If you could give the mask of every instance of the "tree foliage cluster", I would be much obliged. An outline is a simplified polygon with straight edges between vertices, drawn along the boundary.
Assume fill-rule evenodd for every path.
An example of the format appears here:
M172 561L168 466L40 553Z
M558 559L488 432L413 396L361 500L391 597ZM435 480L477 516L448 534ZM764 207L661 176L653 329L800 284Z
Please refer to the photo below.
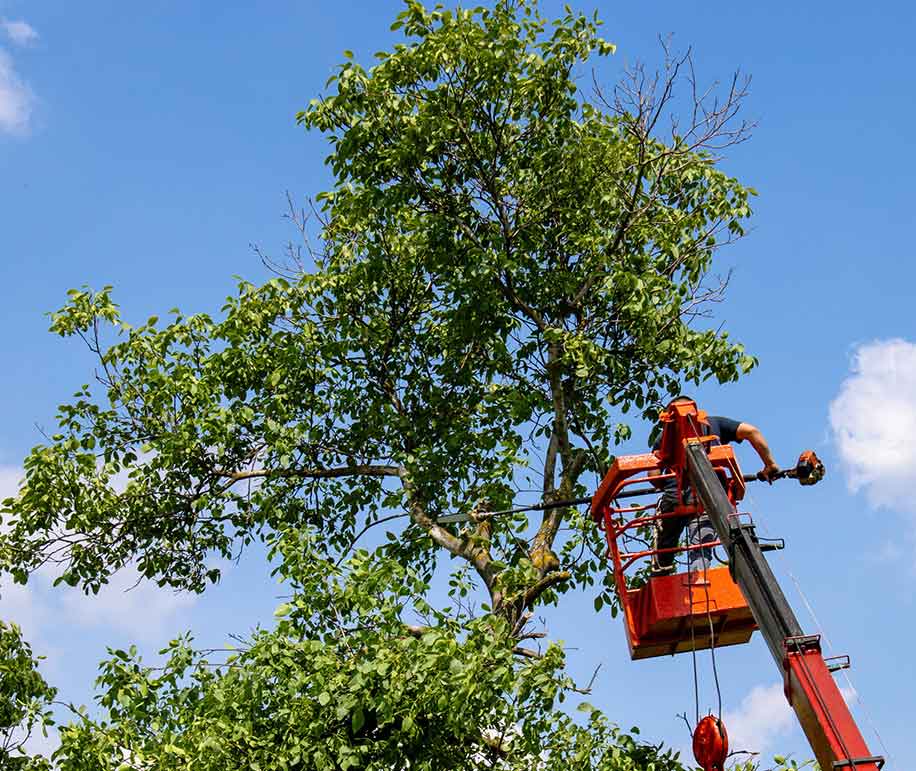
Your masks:
M46 733L53 720L50 708L57 691L48 684L38 671L39 661L17 625L0 621L0 768L12 771L45 771L50 768L48 761L40 755L30 756L25 751L26 744L37 730Z
M657 770L681 768L671 755L620 732L589 706L587 726L557 712L554 705L572 686L562 671L562 650L554 645L542 656L517 662L509 629L500 617L474 618L433 609L425 603L429 587L396 563L360 550L345 570L303 550L294 559L313 578L296 587L290 601L277 610L280 620L274 630L257 632L217 665L211 658L226 652L195 651L187 639L172 642L163 668L144 667L134 651L115 651L101 673L103 720L87 718L66 728L57 761L63 771L138 769L309 769L386 771L390 769L564 769L568 768L643 769L642 760L654 762ZM404 625L406 607L424 616L424 625Z
M492 8L430 10L410 0L393 25L405 38L365 68L350 54L298 121L328 137L334 186L317 196L312 221L292 212L306 239L262 286L243 282L217 317L177 312L133 326L124 321L109 288L72 290L67 305L51 317L54 333L82 337L97 359L97 379L60 407L59 428L25 460L26 481L18 497L6 501L0 566L19 582L43 565L56 565L59 580L93 593L128 564L162 586L199 592L219 577L218 562L259 539L269 542L293 593L274 629L257 631L237 650L217 661L182 638L168 648L163 668L150 668L132 651L113 651L99 678L101 718L83 712L64 730L56 761L61 769L409 768L680 769L671 753L621 732L588 705L583 720L572 720L558 703L576 693L557 645L524 646L545 636L529 626L534 609L573 588L597 584L597 605L615 602L592 523L579 512L554 508L532 526L525 517L494 519L486 513L510 504L526 485L544 502L585 493L584 474L601 474L630 430L621 417L629 412L649 417L686 383L735 380L755 361L704 317L725 286L712 277L714 252L742 234L753 192L720 169L720 151L746 137L749 126L736 118L745 89L737 78L718 97L697 87L689 57L668 57L660 74L629 70L611 93L579 88L586 63L614 52L595 18L573 13L548 23L533 0L496 0ZM452 607L432 607L428 583L444 555L453 559ZM471 514L469 525L443 525L437 518L455 510ZM678 88L683 88L686 119L670 121ZM464 599L482 592L478 613ZM388 522L388 539L373 535Z

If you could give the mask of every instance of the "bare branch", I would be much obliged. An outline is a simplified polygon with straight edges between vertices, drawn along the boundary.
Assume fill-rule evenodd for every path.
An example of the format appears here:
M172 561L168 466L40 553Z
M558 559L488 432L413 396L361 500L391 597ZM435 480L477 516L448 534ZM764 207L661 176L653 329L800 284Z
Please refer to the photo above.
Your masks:
M569 571L556 571L548 574L542 578L535 584L525 591L523 597L523 605L528 608L534 603L536 599L548 589L560 583L570 580L573 577Z
M588 683L584 688L574 687L570 690L583 695L587 695L591 693L595 680L601 667L600 662L596 667Z

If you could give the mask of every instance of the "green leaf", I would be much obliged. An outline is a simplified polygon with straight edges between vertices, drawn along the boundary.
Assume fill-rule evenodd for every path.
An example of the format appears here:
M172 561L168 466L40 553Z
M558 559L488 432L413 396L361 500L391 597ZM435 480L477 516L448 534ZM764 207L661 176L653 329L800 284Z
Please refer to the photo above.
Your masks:
M358 706L353 712L351 718L351 726L354 734L358 733L364 725L365 719L363 710Z

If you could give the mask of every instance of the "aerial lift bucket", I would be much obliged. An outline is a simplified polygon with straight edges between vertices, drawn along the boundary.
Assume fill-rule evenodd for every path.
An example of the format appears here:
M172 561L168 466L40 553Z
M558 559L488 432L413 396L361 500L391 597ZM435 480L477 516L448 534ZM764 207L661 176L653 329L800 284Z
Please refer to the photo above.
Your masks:
M591 510L593 518L604 531L624 619L631 659L641 659L748 642L757 626L746 600L726 567L710 568L700 572L651 577L641 586L634 585L632 568L663 551L678 553L714 548L720 541L663 550L651 548L628 552L627 546L640 531L644 533L669 516L698 516L697 505L680 506L673 513L659 514L654 503L619 506L617 499L632 485L656 484L675 475L663 472L659 457L654 453L617 457L592 499ZM710 460L735 501L743 497L745 486L731 446L708 446ZM673 405L672 420L678 420L678 405ZM713 438L696 438L706 443Z

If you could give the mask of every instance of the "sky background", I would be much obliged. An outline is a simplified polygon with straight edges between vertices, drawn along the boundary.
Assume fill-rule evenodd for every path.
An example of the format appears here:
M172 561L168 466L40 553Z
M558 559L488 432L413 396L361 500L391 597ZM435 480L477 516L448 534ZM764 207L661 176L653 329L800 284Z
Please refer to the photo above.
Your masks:
M890 754L889 769L916 767L912 640L916 630L916 501L916 325L913 320L916 267L912 258L913 94L912 3L614 3L589 1L573 7L598 11L618 54L597 64L598 81L611 85L628 62L660 63L659 35L672 34L675 47L693 47L701 80L727 79L737 67L754 76L745 116L759 122L752 141L731 150L723 167L759 191L750 236L721 254L716 271L733 270L728 296L715 315L761 362L740 384L699 389L701 407L760 425L780 461L789 465L803 448L813 447L827 463L828 479L812 490L789 484L753 489L746 503L765 535L784 537L789 548L770 558L806 631L824 631L826 652L852 655L851 687L841 678L872 751ZM401 6L396 0L244 3L227 2L79 3L0 0L0 373L0 493L15 491L22 458L41 438L38 426L53 426L55 407L92 376L92 360L78 344L48 335L45 313L63 304L68 287L111 284L129 322L178 306L187 311L217 311L239 274L255 282L266 276L250 245L278 254L294 233L284 218L287 191L298 201L329 186L323 140L296 127L294 115L317 95L347 48L364 62L397 39L388 27ZM149 652L188 627L207 645L270 620L279 593L261 554L252 551L203 597L168 594L122 574L98 599L51 587L42 575L27 587L2 587L0 617L18 621L47 661L43 669L65 698L88 704L97 663L108 646L136 641ZM567 641L572 671L584 681L602 663L592 700L623 726L640 725L645 737L687 747L687 729L676 714L692 710L692 673L687 656L630 663L620 621L595 613L585 593L544 616L552 636ZM759 635L750 644L720 651L717 659L732 747L812 756L782 696L780 678ZM701 657L704 706L715 703L708 657ZM747 472L757 469L752 450L740 447ZM548 15L561 14L562 3L543 1ZM643 441L622 449L643 452Z

